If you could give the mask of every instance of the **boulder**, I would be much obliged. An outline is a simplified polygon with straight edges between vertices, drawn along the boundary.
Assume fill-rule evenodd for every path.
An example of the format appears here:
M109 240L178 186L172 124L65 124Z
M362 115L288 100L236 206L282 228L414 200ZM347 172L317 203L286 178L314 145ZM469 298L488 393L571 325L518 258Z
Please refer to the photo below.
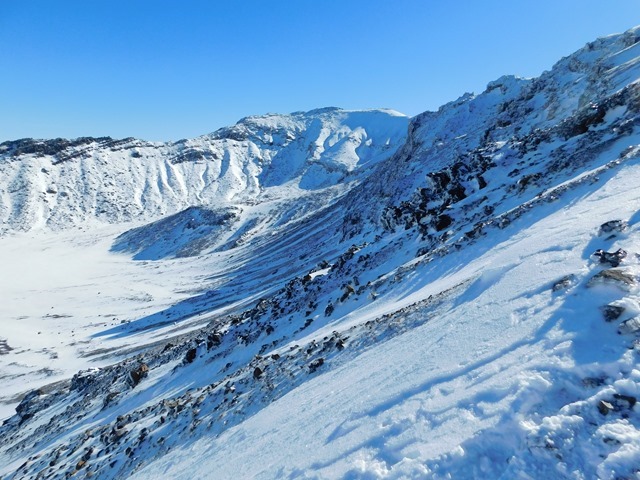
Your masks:
M184 364L188 364L192 363L195 359L197 355L197 348L192 348L187 351L184 360Z
M620 317L625 310L625 308L617 305L608 304L600 308L602 312L604 319L608 322L614 321Z
M148 375L149 369L146 364L143 363L128 373L129 375L128 379L131 386L134 387L138 385L142 379Z
M617 267L627 255L626 251L622 249L618 249L615 253L607 252L601 249L598 249L591 255L599 258L601 263L607 263L613 267Z
M313 373L320 367L324 364L324 359L322 358L318 358L310 363L309 366L309 373Z
M329 316L333 313L334 309L334 305L330 302L329 303L325 309L324 315L328 317Z
M435 226L436 231L440 231L444 230L450 226L452 224L453 220L449 215L443 214L436 219Z
M603 415L607 415L610 411L614 410L614 406L609 402L602 400L598 402L598 408L599 412Z
M576 276L572 273L561 278L555 282L552 286L552 291L556 292L557 291L563 290L568 288L575 284L576 280Z
M627 271L613 268L611 269L603 270L592 277L587 284L588 287L592 287L601 284L611 284L625 290L628 290L637 283L635 276Z
M628 228L628 224L626 221L617 219L619 220L612 220L604 223L600 226L599 230L598 235L613 234L617 233L622 232Z
M72 377L70 389L76 391L81 391L92 385L96 379L97 375L100 371L98 368L89 368L89 369L81 371L77 373Z
M43 390L37 389L31 391L27 394L25 396L16 408L16 412L22 421L26 420L32 417L40 408L41 398L44 394Z

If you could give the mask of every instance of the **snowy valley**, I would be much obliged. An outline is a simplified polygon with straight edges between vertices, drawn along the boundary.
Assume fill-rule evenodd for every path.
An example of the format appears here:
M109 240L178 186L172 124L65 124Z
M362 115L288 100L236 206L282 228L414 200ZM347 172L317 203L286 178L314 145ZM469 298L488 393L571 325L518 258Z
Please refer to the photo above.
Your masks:
M640 28L591 42L534 80L503 76L477 95L467 94L435 111L409 118L392 110L348 111L335 108L245 118L233 126L199 138L164 144L131 139L21 140L0 144L0 250L3 329L0 333L0 417L0 479L39 478L505 478L623 479L640 477L640 188Z

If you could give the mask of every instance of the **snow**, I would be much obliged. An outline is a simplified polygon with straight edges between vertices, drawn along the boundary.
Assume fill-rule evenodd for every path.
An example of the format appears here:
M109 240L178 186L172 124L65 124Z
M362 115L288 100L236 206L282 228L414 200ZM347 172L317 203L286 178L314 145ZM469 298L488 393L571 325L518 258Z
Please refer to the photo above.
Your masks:
M639 164L623 169L600 189L597 198L587 195L548 215L542 214L529 226L455 273L457 278L476 278L445 312L418 328L373 347L342 367L323 373L218 436L202 438L191 445L180 446L136 474L134 478L174 477L252 478L413 478L417 476L467 478L497 478L509 463L520 461L519 445L528 434L584 429L583 418L562 413L543 417L533 413L548 394L556 398L548 403L562 402L557 385L581 376L583 369L606 369L614 379L635 363L614 330L601 319L598 307L611 296L609 291L594 293L578 287L556 296L549 285L563 274L576 273L587 279L597 268L584 259L583 251L592 242L598 226L609 219L633 217L640 199L634 180L640 175ZM636 462L640 435L639 427L623 420L598 428L594 435L621 439L629 451L620 451L599 466L595 446L580 453L580 463L590 458L594 465L579 464L578 478L608 478L611 471L628 468ZM421 287L392 306L377 300L378 315L410 305L414 299L448 287L447 278ZM640 392L640 377L613 383L608 389L636 395ZM434 279L433 272L455 269L455 256L432 263L423 279ZM517 467L523 478L540 478L534 462ZM580 344L587 330L597 330L598 349ZM484 438L488 432L499 443L481 445L473 439ZM628 240L620 245L638 250L640 243Z
M192 272L181 272L180 268L172 268L169 273L164 266L140 263L109 252L114 227L83 234L65 232L56 234L21 234L0 239L0 262L3 266L3 274L0 278L0 289L3 293L3 300L0 304L0 314L4 320L1 336L13 350L10 355L0 356L3 386L0 402L0 417L8 417L13 411L18 395L42 385L69 378L79 370L114 363L118 350L133 346L127 340L104 343L92 336L110 326L115 326L140 316L146 316L189 296L183 291L197 287L199 281ZM111 356L102 360L101 349L111 350Z
M392 111L351 112L333 108L251 117L206 136L171 144L84 139L51 154L60 144L11 143L3 146L0 214L5 235L0 238L3 301L0 312L7 321L0 344L3 414L17 411L0 426L0 476L7 479L47 477L148 478L518 478L620 479L637 477L640 457L640 342L637 331L640 300L640 133L638 129L636 30L592 42L537 79L499 78L478 95L471 94L410 120ZM626 250L618 266L593 252Z

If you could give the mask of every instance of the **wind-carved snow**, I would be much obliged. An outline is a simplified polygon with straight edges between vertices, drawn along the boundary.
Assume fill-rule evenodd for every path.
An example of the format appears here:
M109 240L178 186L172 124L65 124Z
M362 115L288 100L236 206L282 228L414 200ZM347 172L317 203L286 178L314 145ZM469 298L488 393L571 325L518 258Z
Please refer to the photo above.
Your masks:
M383 110L354 112L337 109L325 109L312 112L244 118L234 126L195 139L168 144L152 143L135 140L90 139L37 141L30 139L0 144L0 215L2 231L24 231L44 227L55 230L96 222L111 223L155 218L194 206L214 207L260 201L265 189L270 190L290 183L306 190L315 190L358 179L380 161L390 156L405 139L408 118L396 112Z
M405 133L398 124L407 120L390 111L346 112L330 108L286 116L250 117L206 137L157 148L165 173L156 176L154 162L136 164L135 202L110 205L115 212L147 208L136 223L95 228L93 217L77 216L86 231L48 232L52 217L34 197L18 195L38 183L38 168L5 151L4 159L11 168L1 210L42 231L5 237L2 256L17 277L24 252L37 246L35 264L50 252L62 265L49 274L57 278L59 289L27 269L23 281L31 290L5 278L9 298L0 306L11 327L0 341L0 359L14 406L24 380L43 390L28 393L0 429L2 478L93 476L101 478L569 478L635 478L639 473L640 239L640 150L639 29L595 40L536 79L499 78L478 95L471 94L411 120ZM171 191L188 196L193 190L199 201L188 209L159 202ZM56 145L28 143L25 148L44 154ZM88 175L85 188L88 195L101 184ZM80 140L74 149L90 151L96 142ZM65 164L91 171L91 161ZM129 287L139 289L131 298L122 295ZM81 269L93 259L101 268ZM46 376L61 383L44 386ZM52 336L51 325L66 336ZM27 308L24 299L41 299Z

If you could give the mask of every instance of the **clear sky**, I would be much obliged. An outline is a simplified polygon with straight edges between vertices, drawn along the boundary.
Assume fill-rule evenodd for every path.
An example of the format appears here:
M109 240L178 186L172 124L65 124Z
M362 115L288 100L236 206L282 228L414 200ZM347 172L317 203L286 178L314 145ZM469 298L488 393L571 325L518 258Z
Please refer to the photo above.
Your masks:
M481 92L488 82L504 74L536 77L559 59L599 36L623 31L640 22L640 0L275 0L174 0L0 0L0 141L25 137L133 136L150 140L173 140L205 134L248 115L271 112L286 113L332 105L352 109L386 107L411 115L434 109L468 91Z

